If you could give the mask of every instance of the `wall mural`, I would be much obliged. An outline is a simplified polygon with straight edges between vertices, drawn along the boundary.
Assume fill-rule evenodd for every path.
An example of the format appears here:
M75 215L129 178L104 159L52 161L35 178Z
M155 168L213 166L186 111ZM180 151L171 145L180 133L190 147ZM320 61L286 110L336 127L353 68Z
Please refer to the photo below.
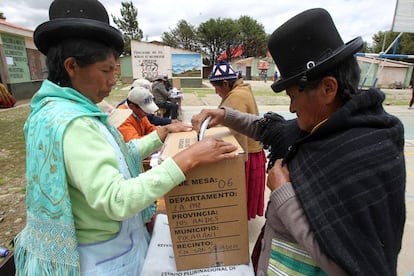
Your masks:
M175 77L191 77L200 78L202 73L202 69L201 65L202 63L201 54L172 54L172 76Z

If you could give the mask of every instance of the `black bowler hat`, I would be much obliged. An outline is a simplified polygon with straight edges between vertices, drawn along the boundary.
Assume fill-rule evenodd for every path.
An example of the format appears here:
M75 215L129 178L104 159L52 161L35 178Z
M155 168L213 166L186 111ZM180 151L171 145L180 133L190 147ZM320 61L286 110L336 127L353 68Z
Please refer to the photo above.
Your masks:
M33 35L35 45L42 53L46 55L51 46L55 45L67 38L85 38L102 42L112 47L121 54L124 48L123 36L120 31L109 25L109 19L108 14L104 6L98 0L56 0L51 3L49 10L49 21L43 23L36 28Z
M345 44L339 34L330 15L326 10L319 8L303 11L286 22L273 32L268 41L268 48L280 72L281 78L270 85L275 92L279 92L299 82L297 81L305 76L309 80L316 78L359 50L363 44L362 38L358 37Z

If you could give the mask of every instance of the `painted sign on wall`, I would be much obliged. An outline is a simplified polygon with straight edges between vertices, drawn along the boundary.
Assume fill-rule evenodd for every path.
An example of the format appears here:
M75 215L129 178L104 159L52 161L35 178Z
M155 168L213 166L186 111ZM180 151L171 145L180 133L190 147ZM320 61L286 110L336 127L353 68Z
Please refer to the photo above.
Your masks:
M18 83L30 81L30 75L27 55L24 38L8 34L2 33L1 37L3 44L4 52L6 60L9 77L10 83Z
M170 52L167 47L148 43L143 43L135 41L131 41L131 47L132 63L133 75L134 79L141 78L153 79L158 75L171 75L171 72L169 72L168 68L171 68L171 63Z

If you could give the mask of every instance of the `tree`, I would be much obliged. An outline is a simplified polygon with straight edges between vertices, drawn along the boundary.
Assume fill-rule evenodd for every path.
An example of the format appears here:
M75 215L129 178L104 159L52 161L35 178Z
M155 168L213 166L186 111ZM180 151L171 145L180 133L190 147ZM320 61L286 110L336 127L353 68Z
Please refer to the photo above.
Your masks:
M248 16L241 16L237 21L240 27L240 33L241 39L243 46L244 51L243 55L247 57L262 57L266 56L267 50L267 35L264 29L264 26L258 22L254 19Z
M216 19L210 19L207 21L200 24L197 31L199 41L202 46L203 50L209 55L208 62L211 66L217 59L217 58L221 52L226 51L227 55L227 59L231 59L231 49L240 45L241 43L240 28L238 24L235 20L229 19L222 19L220 18Z
M6 18L3 13L4 12L0 12L0 19L4 19L5 21Z
M363 45L360 51L358 52L366 53L371 52L371 48L369 47L367 42L365 41L363 41Z
M121 8L121 14L122 18L118 18L113 15L112 16L113 21L118 27L124 35L124 39L125 45L123 54L127 55L131 55L131 40L135 40L140 41L143 37L143 33L139 26L137 18L138 14L137 10L134 6L132 2L121 2L122 7Z
M185 20L180 20L175 28L169 32L163 32L162 39L163 43L167 45L175 48L179 48L188 50L193 51L199 50L200 48L197 37L197 32L196 28Z
M400 34L397 32L389 32L391 31L383 32L380 31L372 36L373 43L372 52L379 53L386 50L397 37ZM403 33L398 42L396 52L394 53L399 54L410 55L414 54L414 34L410 33ZM388 53L392 53L394 49L394 44Z
M222 53L225 52L227 60L231 60L237 52L233 49L243 48L243 56L249 57L250 56L261 57L266 55L267 51L267 34L265 33L264 26L249 16L242 16L237 20L222 18L210 19L202 23L197 27L195 27L184 20L180 20L175 28L168 32L164 32L162 36L162 42L169 46L193 51L202 50L208 55L208 58L203 60L204 64L209 65L213 64Z

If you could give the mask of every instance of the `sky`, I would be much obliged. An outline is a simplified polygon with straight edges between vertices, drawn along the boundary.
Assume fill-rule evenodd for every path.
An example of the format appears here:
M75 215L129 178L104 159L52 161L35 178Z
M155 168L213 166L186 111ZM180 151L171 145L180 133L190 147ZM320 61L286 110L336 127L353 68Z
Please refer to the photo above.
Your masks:
M380 31L390 31L391 29L397 0L282 0L264 0L260 1L250 0L227 1L223 0L159 0L155 1L141 0L99 0L106 8L111 19L111 25L115 26L110 15L120 18L121 2L132 1L138 12L138 24L144 35L143 41L161 40L162 32L169 32L177 26L178 21L183 19L195 27L211 18L228 18L237 19L241 16L247 15L263 25L266 33L270 34L288 19L301 12L310 8L323 7L330 13L342 38L345 43L360 35L370 46L372 42L372 36ZM48 20L48 9L52 0L0 0L0 10L9 22L33 30L40 24Z

